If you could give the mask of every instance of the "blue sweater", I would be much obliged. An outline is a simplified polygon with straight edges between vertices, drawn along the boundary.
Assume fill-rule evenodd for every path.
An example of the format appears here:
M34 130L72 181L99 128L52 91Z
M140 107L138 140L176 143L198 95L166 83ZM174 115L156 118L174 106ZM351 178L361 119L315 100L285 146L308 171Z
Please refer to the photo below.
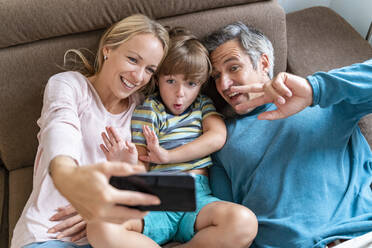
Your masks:
M216 153L213 157L215 163L210 172L212 190L215 196L244 205L252 210L257 216L259 223L258 234L252 247L279 247L283 248L300 247L321 247L338 238L349 239L372 231L372 192L370 188L372 181L372 153L358 126L358 121L365 115L372 112L372 59L361 64L357 64L328 72L319 72L307 78L313 89L313 105L286 119L271 121L258 120L257 115L263 111L275 109L275 105L269 104L257 108L252 112L227 121L228 139L223 149Z

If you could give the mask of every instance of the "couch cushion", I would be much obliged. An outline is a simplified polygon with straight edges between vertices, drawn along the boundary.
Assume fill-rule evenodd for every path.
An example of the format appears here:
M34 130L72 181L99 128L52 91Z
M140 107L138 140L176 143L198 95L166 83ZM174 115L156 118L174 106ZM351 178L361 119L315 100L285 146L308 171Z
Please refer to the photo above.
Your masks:
M257 3L218 9L186 15L168 18L160 20L162 24L174 26L183 26L189 28L200 38L232 22L241 21L246 24L254 27L263 32L273 43L275 54L275 73L286 70L287 52L287 45L285 13L280 5L275 1L266 1Z
M7 0L0 3L0 14L1 18L0 27L0 48L57 36L101 29L129 15L136 13L142 13L152 18L156 19L196 12L211 9L237 5L260 1L263 0L204 0L200 1L190 0L113 0L108 1L96 0L83 1L69 0L35 0L31 1L17 0Z
M372 48L369 43L360 36L355 29L340 16L331 9L324 7L315 7L291 13L287 15L288 65L288 70L297 75L304 76L310 75L317 71L327 71L331 69L341 67L355 63L364 61L372 57Z
M0 83L0 112L2 116L0 120L0 149L2 158L8 170L13 170L33 163L37 147L36 135L38 131L36 120L40 116L43 88L50 76L61 70L55 65L61 65L64 53L67 49L84 47L95 51L101 31L97 31L59 37L7 48L8 49L0 49ZM254 4L250 4L189 14L160 20L161 23L173 26L186 26L197 35L201 36L227 24L239 20L255 26L260 29L272 40L276 53L276 64L275 71L286 71L286 54L285 15L281 7L274 1L265 1Z
M10 241L11 239L15 225L19 218L21 214L29 196L31 192L32 188L33 166L25 168L14 170L9 173L9 238Z

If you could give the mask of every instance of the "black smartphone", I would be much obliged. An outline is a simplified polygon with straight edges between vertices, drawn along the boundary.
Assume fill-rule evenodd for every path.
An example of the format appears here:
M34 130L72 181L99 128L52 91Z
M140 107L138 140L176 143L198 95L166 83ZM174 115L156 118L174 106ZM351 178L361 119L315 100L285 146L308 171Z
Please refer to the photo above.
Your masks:
M119 189L137 191L155 195L160 198L161 204L159 205L152 205L144 206L140 205L136 206L130 206L124 205L127 207L133 207L143 211L181 211L186 212L195 211L196 207L195 192L195 183L194 178L191 174L185 173L171 173L149 172L148 173L138 174L121 177L112 176L109 181L111 185Z

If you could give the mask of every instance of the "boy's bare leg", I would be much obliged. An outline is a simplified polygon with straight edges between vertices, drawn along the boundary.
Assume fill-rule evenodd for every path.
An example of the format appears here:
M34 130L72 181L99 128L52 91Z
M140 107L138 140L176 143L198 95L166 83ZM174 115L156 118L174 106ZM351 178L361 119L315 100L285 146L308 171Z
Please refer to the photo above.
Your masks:
M147 247L151 248L154 247L159 248L160 246L155 242L153 240L142 234L143 226L143 221L140 219L133 219L135 220L130 220L122 224L116 224L105 222L95 222L87 224L87 237L90 244L95 248L108 248L106 247L115 248L130 248Z
M252 243L257 233L258 225L256 217L253 212L244 206L228 202L224 202L214 202L209 204L202 208L197 217L195 225L196 233L194 237L187 243L175 247L178 248L195 247L232 247L237 248L242 247L249 247Z

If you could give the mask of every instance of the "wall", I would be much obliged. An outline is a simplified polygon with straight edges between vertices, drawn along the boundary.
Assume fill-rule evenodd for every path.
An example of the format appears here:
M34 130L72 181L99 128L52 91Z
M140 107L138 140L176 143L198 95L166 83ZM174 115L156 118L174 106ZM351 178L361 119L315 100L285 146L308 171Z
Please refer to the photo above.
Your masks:
M372 21L372 0L356 0L352 1L348 0L332 0L330 6L330 7L339 14L346 20L365 38L369 27Z
M323 6L328 7L332 9L340 15L347 21L360 33L363 38L365 38L369 27L372 21L372 0L278 0L278 2L284 9L286 13L287 13L314 6ZM370 43L372 44L372 39L370 39Z
M332 0L278 0L278 2L284 9L286 13L287 13L299 10L310 7L315 6L322 6L329 7Z

